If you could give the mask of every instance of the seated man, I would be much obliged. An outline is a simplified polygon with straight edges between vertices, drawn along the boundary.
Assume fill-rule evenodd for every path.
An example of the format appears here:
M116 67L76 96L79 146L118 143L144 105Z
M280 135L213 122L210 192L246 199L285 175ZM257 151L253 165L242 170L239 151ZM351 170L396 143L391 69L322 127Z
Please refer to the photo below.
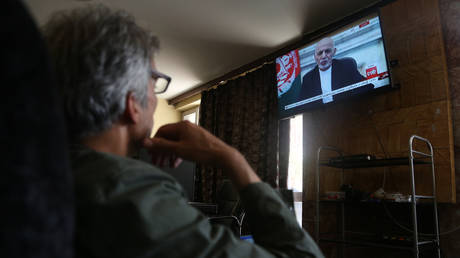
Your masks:
M71 153L76 195L76 245L77 257L302 257L323 257L319 249L306 232L300 228L291 213L271 187L261 181L240 153L203 129L188 122L182 122L163 126L152 140L149 136L153 125L153 115L157 102L155 94L166 90L167 84L161 84L167 77L155 70L154 53L158 47L156 38L136 24L131 16L121 11L112 11L102 5L55 13L44 27L44 33L55 65L72 147ZM236 238L228 228L210 224L207 218L196 209L188 205L182 188L173 178L156 167L128 157L142 146L150 150L154 163L158 165L177 164L178 158L187 159L207 165L222 167L239 191L252 226L255 245Z
M311 70L303 76L301 88L298 101L321 95L327 94L350 85L366 80L366 79L357 69L357 63L353 58L349 57L338 59L334 58L337 50L332 39L332 38L327 37L320 40L315 47L314 58L317 65ZM367 85L335 95L326 96L316 102L328 103L335 100L367 91L373 88L373 84L365 84Z

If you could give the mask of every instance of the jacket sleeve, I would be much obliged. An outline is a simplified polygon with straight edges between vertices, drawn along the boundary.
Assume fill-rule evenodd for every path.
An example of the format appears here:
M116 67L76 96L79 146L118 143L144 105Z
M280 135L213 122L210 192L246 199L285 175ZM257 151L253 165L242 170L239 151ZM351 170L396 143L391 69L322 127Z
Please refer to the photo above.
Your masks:
M261 183L250 185L242 191L242 198L253 226L255 244L240 240L228 228L218 225L211 225L206 217L193 207L189 206L178 183L171 178L160 175L133 172L116 179L109 189L101 189L99 196L92 201L79 205L78 220L81 226L77 226L77 250L83 250L79 255L89 257L240 257L323 257L319 249L309 236L298 226L294 217L274 191L268 185Z
M292 213L287 207L276 192L266 183L257 183L249 186L240 193L246 210L248 219L250 220L251 230L256 243L278 257L323 257L321 251L313 240L298 224Z
M366 79L362 74L358 71L357 64L356 60L350 57L349 57L342 59L344 62L344 63L347 68L346 76L349 76L350 78L350 83L356 83Z

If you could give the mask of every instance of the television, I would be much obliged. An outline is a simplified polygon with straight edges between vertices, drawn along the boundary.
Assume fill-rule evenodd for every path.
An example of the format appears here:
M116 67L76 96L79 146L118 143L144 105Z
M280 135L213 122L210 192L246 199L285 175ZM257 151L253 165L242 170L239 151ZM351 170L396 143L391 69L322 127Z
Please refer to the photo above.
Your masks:
M332 31L325 33L303 46L276 58L278 106L280 119L304 112L314 108L322 107L358 96L368 96L370 92L374 92L387 88L392 88L380 21L378 13L373 13Z

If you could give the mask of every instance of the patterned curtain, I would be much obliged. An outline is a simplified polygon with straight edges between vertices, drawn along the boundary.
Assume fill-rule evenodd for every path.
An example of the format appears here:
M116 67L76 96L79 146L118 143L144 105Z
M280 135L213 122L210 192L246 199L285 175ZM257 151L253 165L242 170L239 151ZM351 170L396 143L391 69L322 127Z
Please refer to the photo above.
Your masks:
M257 70L248 73L244 76L229 81L225 84L218 87L202 93L200 112L200 125L227 143L240 151L246 158L261 179L274 187L278 186L277 158L278 144L278 120L277 116L276 71L275 64L271 63L263 66ZM225 178L221 170L197 165L195 180L195 200L206 202L215 202L217 192Z

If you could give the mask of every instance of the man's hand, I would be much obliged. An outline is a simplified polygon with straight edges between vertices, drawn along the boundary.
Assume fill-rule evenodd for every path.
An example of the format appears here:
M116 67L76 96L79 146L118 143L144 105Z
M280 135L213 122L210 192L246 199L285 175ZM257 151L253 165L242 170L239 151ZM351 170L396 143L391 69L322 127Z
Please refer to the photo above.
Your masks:
M148 138L144 140L143 144L150 152L152 156L152 161L157 165L165 165L165 163L178 165L178 158L190 160L206 165L214 166L223 168L224 170L232 180L236 187L241 189L250 183L259 182L259 178L254 172L245 159L238 151L225 143L204 129L187 121L183 121L178 123L166 125L160 128L153 139Z

